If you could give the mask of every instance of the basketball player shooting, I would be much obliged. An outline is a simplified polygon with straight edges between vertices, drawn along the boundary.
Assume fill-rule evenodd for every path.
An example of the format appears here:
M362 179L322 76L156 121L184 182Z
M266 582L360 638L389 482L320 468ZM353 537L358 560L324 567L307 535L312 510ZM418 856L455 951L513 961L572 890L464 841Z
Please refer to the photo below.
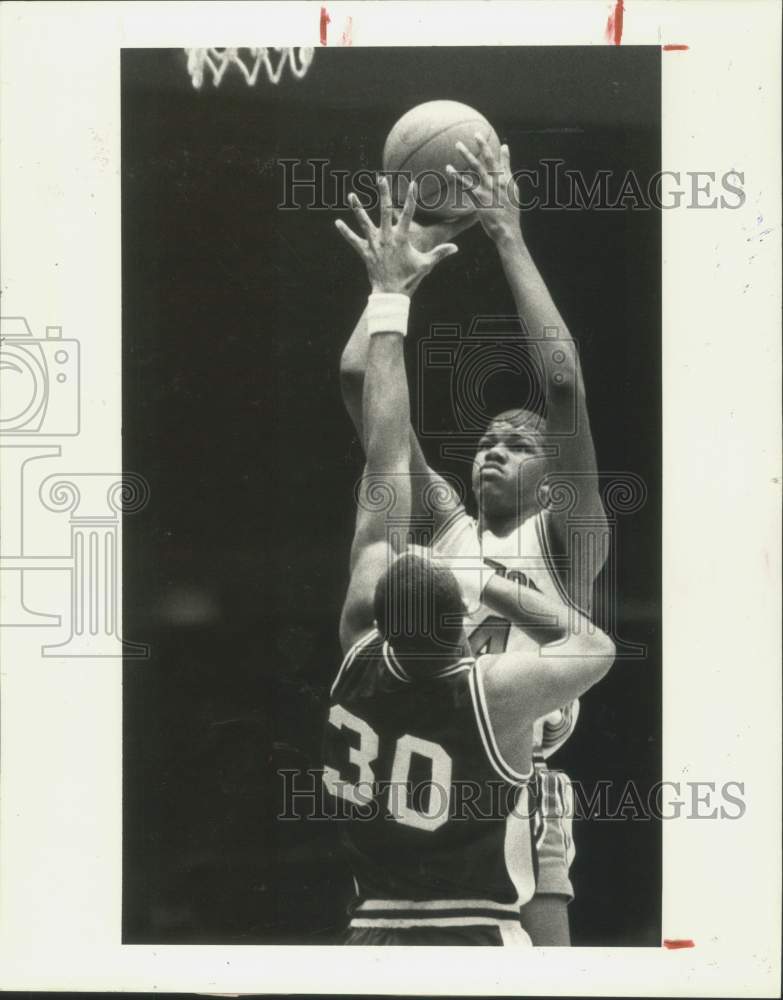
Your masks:
M358 945L530 945L519 919L520 907L535 890L534 807L533 729L536 718L577 697L606 673L615 657L612 641L599 630L588 631L557 602L515 584L516 622L527 631L536 651L471 656L463 622L466 589L473 585L437 562L405 551L412 500L409 397L403 355L410 295L435 264L457 248L441 244L423 254L409 237L416 187L412 185L397 225L393 225L389 184L381 180L381 227L376 228L356 200L352 205L365 239L338 222L340 232L365 261L372 289L365 316L368 345L362 402L366 465L360 488L349 585L339 631L345 656L333 686L325 738L324 784L349 810L343 838L357 889L346 943ZM483 589L492 601L513 584L494 574ZM413 785L423 766L428 778Z
M508 147L501 145L499 160L487 140L477 133L471 151L463 141L454 146L454 163L445 166L453 185L460 185L476 212L426 227L410 224L411 240L422 250L455 236L477 219L496 247L527 338L533 342L543 362L546 418L521 408L500 413L489 423L473 462L472 486L478 505L478 521L470 519L444 479L430 468L411 427L409 434L414 507L428 486L437 486L440 498L450 497L434 511L434 552L447 559L490 558L507 576L544 595L567 603L577 617L590 615L593 583L604 562L605 549L588 544L590 534L602 541L607 523L598 490L597 469L581 370L575 346L530 253L523 235ZM569 945L570 937L567 906L574 894L568 871L574 856L570 783L563 772L549 769L544 761L569 737L577 718L579 702L565 703L537 722L535 743L537 767L541 777L544 835L539 845L537 894L522 911L522 921L536 945ZM484 590L480 605L472 604L467 622L473 653L530 649L531 641L513 613L501 615L488 606ZM368 343L363 314L353 332L341 358L341 381L344 403L363 442L361 397ZM551 477L573 482L576 501L570 512L549 504ZM553 457L547 454L550 440L555 446Z

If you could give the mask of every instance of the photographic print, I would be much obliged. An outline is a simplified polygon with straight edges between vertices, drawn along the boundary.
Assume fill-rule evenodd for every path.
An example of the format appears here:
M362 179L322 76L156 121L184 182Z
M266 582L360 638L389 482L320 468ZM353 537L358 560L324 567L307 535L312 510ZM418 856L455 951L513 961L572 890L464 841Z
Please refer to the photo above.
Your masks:
M660 829L654 798L660 770L661 333L660 52L659 48L352 48L267 54L281 66L276 84L262 71L252 87L229 61L219 85L190 83L185 51L125 50L123 58L123 462L150 482L150 504L125 519L124 633L150 643L148 660L129 659L125 674L125 933L127 941L337 943L351 912L378 893L355 897L351 866L339 841L361 817L330 822L320 786L331 686L343 658L338 627L350 580L349 558L364 476L367 420L361 409L368 334L357 328L370 292L366 268L335 228L335 219L361 230L348 199L361 196L377 226L381 207L375 175L399 169L389 188L399 205L406 166L420 189L411 243L456 245L460 252L432 267L411 296L405 352L411 429L418 453L409 458L411 490L441 486L455 496L425 498L403 526L392 505L384 522L453 561L472 549L463 536L485 533L479 551L547 601L534 615L580 606L569 624L507 638L508 620L484 605L466 620L467 657L531 650L543 664L570 630L597 644L602 632L616 649L613 671L576 704L554 714L536 741L544 903L565 913L539 917L546 942L584 944L660 945ZM463 896L492 901L492 886L459 882L463 846L486 842L481 818L455 816L432 830L398 824L386 814L359 865L393 897L451 906ZM447 164L470 170L457 145L484 129L489 170L500 173L498 207L474 208L470 192L448 187ZM455 780L483 782L500 777L471 749L476 721L460 713L449 755L471 753ZM453 693L433 690L425 717L408 732L406 717L377 721L388 739L432 740L426 716ZM378 489L395 487L400 461L392 454L372 470ZM386 878L374 871L403 849L411 869ZM425 796L427 756L413 760ZM499 884L497 905L517 901ZM426 868L419 883L414 873L420 851Z

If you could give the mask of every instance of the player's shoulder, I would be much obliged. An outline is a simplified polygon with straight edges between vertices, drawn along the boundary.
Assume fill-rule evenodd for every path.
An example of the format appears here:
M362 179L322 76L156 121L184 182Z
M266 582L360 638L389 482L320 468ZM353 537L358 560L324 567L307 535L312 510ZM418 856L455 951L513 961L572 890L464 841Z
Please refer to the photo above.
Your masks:
M495 677L509 658L515 658L516 654L505 652L497 653L482 653L476 657L473 666L473 671L477 678L480 677L485 683L491 677Z
M479 539L479 530L477 520L469 515L463 507L459 507L442 525L432 540L432 549L439 554L447 555L460 551L472 543L477 544Z
M350 675L352 680L357 674L363 672L363 668L368 664L376 661L382 656L383 640L377 628L373 628L355 640L346 652L341 662L330 691L330 695L334 697L340 688L344 687Z
M530 514L521 521L517 529L520 534L525 534L538 541L541 548L545 548L552 530L552 514L545 506Z
M454 663L439 668L435 667L430 675L418 685L437 689L437 703L442 705L448 702L455 707L469 703L469 684L475 668L475 659L471 656L467 656Z

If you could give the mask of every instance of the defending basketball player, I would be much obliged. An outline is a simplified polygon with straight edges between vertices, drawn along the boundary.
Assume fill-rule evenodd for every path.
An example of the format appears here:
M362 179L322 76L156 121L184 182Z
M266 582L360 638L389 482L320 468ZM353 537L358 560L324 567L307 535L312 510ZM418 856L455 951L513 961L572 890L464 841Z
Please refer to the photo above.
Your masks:
M456 575L435 561L405 552L411 501L409 403L403 351L410 294L435 263L457 249L445 244L423 253L410 244L414 189L410 191L397 226L393 226L389 185L381 181L381 228L376 228L358 204L353 206L366 238L362 240L339 222L340 231L365 262L372 287L365 318L369 340L362 406L367 467L360 487L349 586L339 629L345 657L333 686L325 744L324 784L350 811L344 838L356 884L348 944L530 944L519 922L519 909L535 892L532 826L536 813L531 802L533 729L536 718L579 695L606 674L615 655L612 643L602 632L566 628L562 605L534 591L516 587L516 618L536 645L535 652L490 654L473 659L462 623L466 601ZM490 600L510 587L510 580L493 577L483 587ZM379 489L388 501L378 504Z
M497 250L527 336L532 338L543 362L547 418L521 409L502 413L491 421L475 455L472 483L479 509L478 522L468 517L455 494L434 513L436 522L435 552L450 559L488 558L508 576L549 597L569 603L573 615L590 614L593 582L603 564L606 521L598 490L597 469L581 371L574 344L527 247L522 232L508 148L502 145L500 164L483 138L476 134L476 155L460 142L454 152L464 170L446 168L475 206L475 215ZM566 945L570 943L567 904L574 895L569 873L573 850L570 782L562 772L549 770L545 761L570 735L578 713L578 701L555 710L536 726L536 759L541 778L545 828L539 854L539 872L536 896L523 910L523 921L535 945ZM474 653L530 649L530 639L511 615L498 615L483 601L466 620ZM341 363L343 397L361 440L363 435L360 395L367 348L363 316L346 346ZM456 221L412 228L413 238L421 248L454 236L476 219L463 216ZM441 498L450 492L445 481L429 468L414 433L410 428L411 470L418 484L439 486ZM576 500L569 512L548 504L551 477L573 482ZM548 443L556 444L554 457L545 452ZM545 330L558 336L544 338ZM591 534L600 544L590 545Z

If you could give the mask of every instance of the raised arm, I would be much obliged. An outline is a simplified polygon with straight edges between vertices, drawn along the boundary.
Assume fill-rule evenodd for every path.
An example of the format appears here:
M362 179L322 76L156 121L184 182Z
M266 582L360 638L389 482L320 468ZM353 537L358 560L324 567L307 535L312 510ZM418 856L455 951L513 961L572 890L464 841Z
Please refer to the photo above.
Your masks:
M508 146L502 146L500 164L482 137L476 135L481 154L477 157L472 155L462 143L457 144L458 154L474 175L459 174L452 164L447 169L458 177L476 205L480 223L495 244L525 332L542 361L547 409L546 433L557 446L557 454L549 465L551 471L573 477L573 484L577 491L577 502L573 511L551 513L551 525L557 550L568 555L568 517L572 512L591 521L589 530L601 532L607 524L599 493L596 460L578 351L569 331L555 304L530 252L522 233L516 185L512 174ZM592 583L602 566L584 558L579 577L567 580L572 596L581 607L589 608Z
M476 680L479 690L479 699L505 762L519 774L526 774L531 766L535 722L576 699L605 675L614 661L615 649L611 639L576 611L541 593L496 574L487 581L481 575L481 602L525 632L537 644L524 651L480 656L476 664ZM465 594L476 593L478 575L475 567L457 566L454 570Z
M363 240L338 219L337 229L364 260L372 288L366 315L368 341L367 364L362 396L362 421L364 430L366 459L365 471L357 491L357 519L351 554L351 578L341 618L340 635L344 651L372 627L374 592L379 579L397 553L405 548L411 504L409 423L410 411L403 350L410 295L426 273L458 248L448 243L423 254L412 246L408 233L415 203L415 189L412 185L398 223L393 225L391 196L385 178L379 184L381 203L381 225L377 228L355 198L351 204L365 236Z
M483 678L489 704L490 715L497 731L513 736L542 717L579 697L605 675L614 661L615 649L612 639L579 614L528 588L520 588L518 599L521 611L517 615L519 627L540 640L543 634L539 626L534 632L523 623L525 615L534 620L548 615L556 622L548 640L537 650L521 653L507 653L488 657ZM564 633L563 625L569 629L565 641L559 641Z
M474 615L483 606L526 633L538 644L552 643L565 637L568 630L568 608L564 605L546 598L542 594L506 577L504 567L490 559L480 556L446 556L433 553L432 559L454 573L461 587L467 615Z
M369 337L367 331L367 312L365 308L358 320L343 351L340 366L340 384L344 404L355 428L360 444L366 449L362 400L369 348ZM412 503L414 511L424 511L426 491L437 486L439 502L436 509L427 508L427 512L433 515L435 532L462 505L459 497L442 477L429 466L413 428L409 425L410 467L412 479ZM450 222L438 223L424 227L411 220L408 232L411 243L420 252L427 253L448 242L476 221L473 215ZM411 296L418 286L417 282L411 289Z

